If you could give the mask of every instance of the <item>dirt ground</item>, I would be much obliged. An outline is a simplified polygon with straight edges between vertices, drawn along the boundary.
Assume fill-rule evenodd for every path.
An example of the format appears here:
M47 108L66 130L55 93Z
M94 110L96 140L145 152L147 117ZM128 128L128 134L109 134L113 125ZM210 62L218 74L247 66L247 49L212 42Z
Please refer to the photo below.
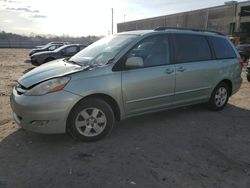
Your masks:
M244 71L242 75L245 79L239 92L231 98L228 105L222 112L211 112L201 105L167 111L128 119L118 123L111 135L102 140L92 143L84 143L76 142L66 135L44 135L28 132L21 129L15 124L12 118L9 102L9 96L16 81L31 65L24 63L29 50L21 49L0 49L0 188L29 187L43 188L60 187L81 187L92 188L105 187L109 188L113 187L166 188L250 188L250 83L246 81Z

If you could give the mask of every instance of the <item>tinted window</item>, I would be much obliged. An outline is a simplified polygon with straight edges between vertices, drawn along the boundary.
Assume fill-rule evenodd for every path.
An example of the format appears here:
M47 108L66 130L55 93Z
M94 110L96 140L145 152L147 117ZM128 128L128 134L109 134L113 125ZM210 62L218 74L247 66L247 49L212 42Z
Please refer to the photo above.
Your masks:
M233 49L228 40L224 39L225 38L214 37L210 37L210 39L212 43L215 53L216 58L221 59L231 58L235 58L236 56L236 55Z
M211 52L207 41L205 37L203 36L190 35L182 34L176 34L174 37L175 57L176 64L177 63L190 62L195 61L199 61L210 60L211 58Z
M134 57L141 57L143 61L143 67L147 67L161 65L169 64L170 63L169 48L169 44L167 36L162 36L156 36L145 39L134 47L127 55L127 58Z
M77 52L77 47L75 46L70 47L66 48L65 52L67 53L65 54L72 54Z

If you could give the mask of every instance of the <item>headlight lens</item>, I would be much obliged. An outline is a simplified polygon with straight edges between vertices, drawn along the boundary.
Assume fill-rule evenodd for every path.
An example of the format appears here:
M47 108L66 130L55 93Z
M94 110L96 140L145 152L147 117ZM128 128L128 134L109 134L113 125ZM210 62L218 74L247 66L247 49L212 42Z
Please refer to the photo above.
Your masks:
M70 78L68 77L61 77L59 78L54 78L43 82L34 87L26 92L25 95L31 96L44 95L48 93L56 92L62 90L66 85L69 82Z

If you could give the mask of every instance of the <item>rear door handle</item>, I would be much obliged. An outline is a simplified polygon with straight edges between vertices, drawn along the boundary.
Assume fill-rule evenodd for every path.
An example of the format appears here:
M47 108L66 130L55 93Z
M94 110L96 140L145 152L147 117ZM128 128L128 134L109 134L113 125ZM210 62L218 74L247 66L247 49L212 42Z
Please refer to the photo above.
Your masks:
M169 68L168 67L165 71L166 74L170 74L174 72L174 70Z
M180 67L179 68L178 66L177 71L182 72L183 72L187 69L182 66Z

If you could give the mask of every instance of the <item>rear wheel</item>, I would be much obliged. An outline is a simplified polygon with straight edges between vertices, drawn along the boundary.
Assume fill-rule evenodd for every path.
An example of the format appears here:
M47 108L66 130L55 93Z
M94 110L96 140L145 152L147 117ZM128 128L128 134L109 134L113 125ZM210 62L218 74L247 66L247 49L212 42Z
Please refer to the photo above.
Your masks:
M225 107L228 101L229 97L229 88L227 84L223 82L220 82L222 83L218 84L212 93L212 94L208 103L209 108L216 111L221 110Z
M71 136L72 136L78 140L85 141L93 141L101 139L109 133L110 133L113 127L115 121L114 114L111 107L104 101L100 99L95 98L91 98L82 101L77 104L72 110L68 118L67 125L68 132L69 132Z

